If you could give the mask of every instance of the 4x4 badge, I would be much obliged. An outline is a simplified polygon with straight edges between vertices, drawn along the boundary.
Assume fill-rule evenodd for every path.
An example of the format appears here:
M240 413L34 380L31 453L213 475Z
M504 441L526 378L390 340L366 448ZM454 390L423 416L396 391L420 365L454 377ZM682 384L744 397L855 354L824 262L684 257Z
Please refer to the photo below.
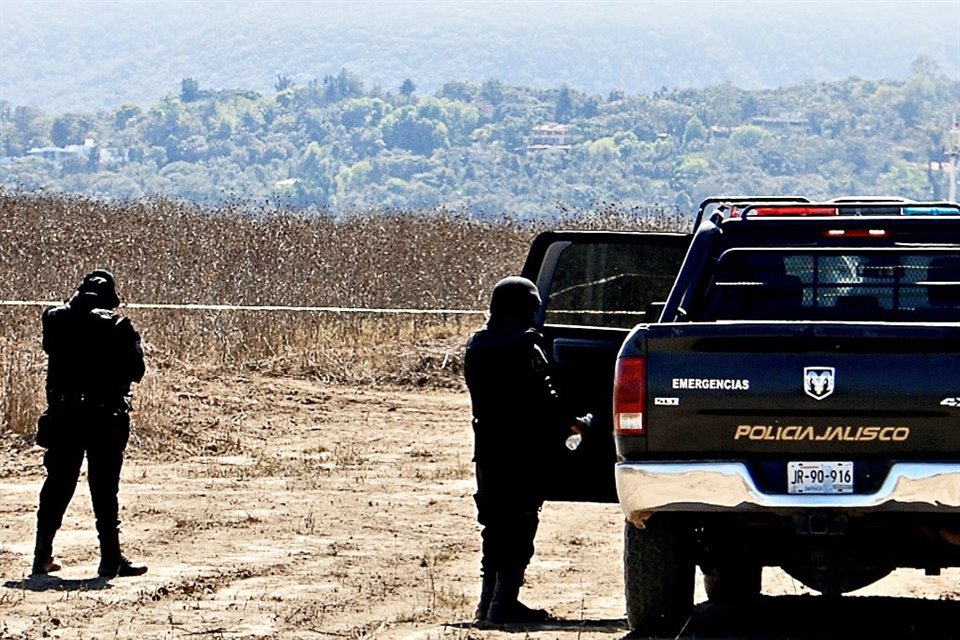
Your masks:
M832 367L804 367L803 385L806 394L817 400L821 400L827 397L833 393L835 386L835 369Z

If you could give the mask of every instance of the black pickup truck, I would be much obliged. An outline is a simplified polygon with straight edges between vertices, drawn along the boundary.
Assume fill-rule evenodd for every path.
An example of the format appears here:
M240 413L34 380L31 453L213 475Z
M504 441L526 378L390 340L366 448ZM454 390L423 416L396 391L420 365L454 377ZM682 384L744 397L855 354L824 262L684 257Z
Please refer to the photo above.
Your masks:
M625 515L624 564L626 607L630 627L640 633L675 633L692 610L697 565L711 602L737 601L760 595L762 567L779 567L805 585L824 594L841 594L869 585L901 566L933 573L960 565L960 206L954 203L915 202L892 198L841 198L817 203L800 198L713 198L702 203L693 234L614 232L547 232L535 238L522 273L538 284L545 304L540 322L552 356L561 393L595 415L593 430L576 451L544 452L555 459L551 500L619 502Z

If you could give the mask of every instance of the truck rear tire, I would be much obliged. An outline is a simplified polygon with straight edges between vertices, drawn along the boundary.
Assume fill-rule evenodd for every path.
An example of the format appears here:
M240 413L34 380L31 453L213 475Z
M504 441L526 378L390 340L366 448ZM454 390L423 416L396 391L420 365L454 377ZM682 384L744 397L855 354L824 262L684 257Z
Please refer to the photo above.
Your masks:
M661 521L658 525L654 518L642 530L627 521L624 531L624 573L626 606L628 622L632 631L639 634L660 635L675 635L689 619L693 605L695 568L689 536L680 527L671 527Z

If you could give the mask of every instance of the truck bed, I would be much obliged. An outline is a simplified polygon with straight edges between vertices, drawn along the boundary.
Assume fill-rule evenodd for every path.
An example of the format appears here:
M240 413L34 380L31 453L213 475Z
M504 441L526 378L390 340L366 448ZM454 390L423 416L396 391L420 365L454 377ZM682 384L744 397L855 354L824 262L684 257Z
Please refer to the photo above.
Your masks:
M960 431L953 402L960 394L960 326L946 325L783 322L675 323L649 325L633 337L645 343L648 432L635 448L625 441L621 453L628 459L636 454L651 458L663 453L672 457L708 453L713 458L802 453L814 456L893 456L910 459L949 454L960 458Z

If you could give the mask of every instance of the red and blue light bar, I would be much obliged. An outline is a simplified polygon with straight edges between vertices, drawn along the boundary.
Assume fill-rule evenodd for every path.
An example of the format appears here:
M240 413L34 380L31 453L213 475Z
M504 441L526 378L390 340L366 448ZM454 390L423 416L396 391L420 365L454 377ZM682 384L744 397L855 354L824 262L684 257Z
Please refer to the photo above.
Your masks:
M920 203L905 205L901 203L879 202L846 202L840 205L784 204L750 204L743 206L733 206L729 208L728 218L784 217L881 216L960 216L960 204L948 203L936 203L928 204Z
M902 208L902 215L932 215L936 216L945 215L960 215L960 204L953 206L914 206Z

